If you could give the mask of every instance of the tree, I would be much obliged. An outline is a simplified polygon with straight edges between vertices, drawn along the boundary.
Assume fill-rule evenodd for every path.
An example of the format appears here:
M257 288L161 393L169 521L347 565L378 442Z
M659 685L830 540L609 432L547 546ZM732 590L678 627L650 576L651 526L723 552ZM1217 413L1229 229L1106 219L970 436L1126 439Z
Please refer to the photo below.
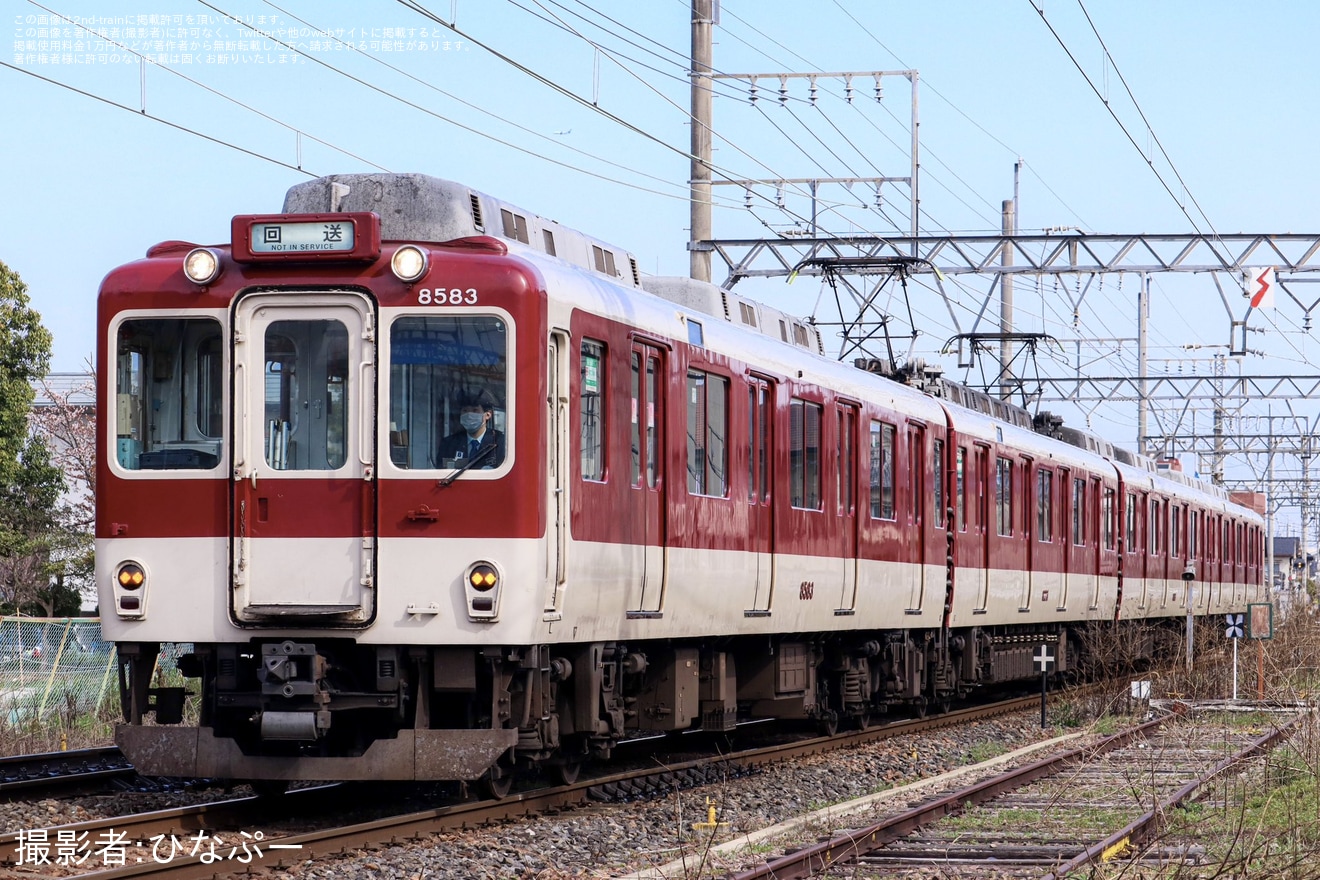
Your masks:
M64 482L60 470L52 464L46 441L31 430L33 382L47 375L52 337L42 324L39 313L30 307L26 286L15 272L0 262L0 610L56 614L68 608L67 589L51 576L50 565L52 544Z
M96 482L96 410L90 402L95 400L95 372L88 361L88 378L77 385L59 390L46 382L42 383L47 403L34 409L31 429L47 444L51 462L63 475L67 490L56 509L55 526L50 535L48 569L58 589L51 598L65 606L73 602L73 611L47 613L49 617L77 613L82 596L95 601L94 578L94 505Z

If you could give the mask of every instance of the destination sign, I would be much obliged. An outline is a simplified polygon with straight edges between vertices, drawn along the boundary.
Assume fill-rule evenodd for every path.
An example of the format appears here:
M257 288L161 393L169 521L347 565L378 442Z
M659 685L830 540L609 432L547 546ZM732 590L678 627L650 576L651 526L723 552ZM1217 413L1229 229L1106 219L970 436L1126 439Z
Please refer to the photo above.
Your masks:
M237 262L299 262L321 260L337 260L369 261L378 258L380 251L380 223L378 215L371 212L333 212L335 213L242 215L233 218L231 229L232 255Z
M250 248L252 253L353 252L355 244L355 227L353 222L335 221L301 222L296 221L253 223L250 227Z

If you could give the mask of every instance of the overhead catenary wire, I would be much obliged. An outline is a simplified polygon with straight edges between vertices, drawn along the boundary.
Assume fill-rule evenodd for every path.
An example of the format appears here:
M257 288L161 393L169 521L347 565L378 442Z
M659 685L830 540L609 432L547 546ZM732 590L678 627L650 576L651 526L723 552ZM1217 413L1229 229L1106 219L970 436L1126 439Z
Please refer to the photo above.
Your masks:
M685 190L681 198L686 198L686 187L659 176L638 170L635 166L616 162L598 154L562 142L498 114L478 104L463 98L380 58L361 51L350 42L344 41L320 28L313 23L287 10L271 0L263 0L265 4L296 21L316 30L325 37L343 46L348 50L368 59L424 87L477 112L569 151L598 162L627 171L660 184Z
M298 135L382 171L388 171L385 167L355 153L309 133L238 99L168 66L159 64L141 53L105 34L97 34L98 38L139 59L139 63L148 65L163 72L183 80L205 91ZM78 24L74 19L50 8L35 0L26 0L29 4L71 24ZM295 166L296 170L301 170L301 166Z
M401 96L313 56L305 56L315 63L368 89L427 115L455 126L477 136L557 166L613 183L666 198L686 200L685 196L665 192L601 174L537 152L448 117L422 105ZM294 47L270 33L253 26L253 31L268 40L293 51ZM234 16L205 0L196 0L199 4L229 18Z
M35 72L1 60L0 66L23 74L94 100L129 112L136 116L149 119L154 122L263 161L312 177L319 176L305 168L280 160L257 151L152 114L144 110L121 103L74 86L39 74Z

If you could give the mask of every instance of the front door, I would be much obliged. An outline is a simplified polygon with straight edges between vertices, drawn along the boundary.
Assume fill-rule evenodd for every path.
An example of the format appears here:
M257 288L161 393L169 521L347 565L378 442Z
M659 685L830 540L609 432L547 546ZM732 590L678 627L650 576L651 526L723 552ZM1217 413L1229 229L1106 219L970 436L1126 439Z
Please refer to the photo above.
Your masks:
M239 621L273 623L297 618L339 623L366 623L375 615L374 528L375 321L373 304L363 295L339 293L257 294L242 298L235 307L233 348L234 382L233 505L231 535L232 612Z

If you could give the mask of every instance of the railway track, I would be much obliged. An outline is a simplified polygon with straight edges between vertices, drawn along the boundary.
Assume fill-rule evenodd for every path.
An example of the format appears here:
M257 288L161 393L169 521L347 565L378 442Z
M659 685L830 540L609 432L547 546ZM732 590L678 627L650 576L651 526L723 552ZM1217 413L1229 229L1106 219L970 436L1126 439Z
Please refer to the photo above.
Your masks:
M0 757L0 796L19 794L25 796L47 789L59 789L101 784L109 780L131 778L137 774L133 766L114 746L38 754Z
M731 880L789 879L822 876L972 876L1063 878L1095 862L1130 853L1141 856L1141 846L1160 830L1165 812L1193 798L1208 781L1284 740L1303 719L1298 715L1263 735L1242 731L1229 734L1223 726L1203 727L1170 717L1157 719L1108 737L1098 744L1053 756L936 798L862 828L853 829L732 876ZM1144 854L1166 860L1195 861L1199 849L1187 846Z
M516 792L503 800L458 801L415 812L381 816L336 827L318 827L315 816L342 815L361 798L361 787L344 785L294 791L276 799L242 798L205 805L72 824L41 830L51 855L58 839L89 842L83 862L68 866L67 873L102 878L149 876L183 878L218 876L256 866L269 867L406 839L424 837L446 829L464 828L596 802L640 799L754 770L758 766L795 759L904 734L922 732L1018 711L1038 704L1038 697L1028 697L826 737L817 737L667 765L658 772L653 761L644 768L579 779L575 784ZM31 864L31 838L14 833L0 835L0 868ZM123 843L112 850L100 845L112 838Z

